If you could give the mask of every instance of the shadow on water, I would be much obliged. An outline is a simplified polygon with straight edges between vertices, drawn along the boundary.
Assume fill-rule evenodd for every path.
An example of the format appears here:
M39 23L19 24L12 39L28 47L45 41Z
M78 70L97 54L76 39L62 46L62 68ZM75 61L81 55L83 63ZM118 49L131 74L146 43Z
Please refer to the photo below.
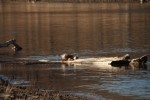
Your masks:
M129 52L133 58L146 54L147 54L150 59L150 27L150 8L149 4L127 3L83 3L79 4L75 3L52 3L22 4L14 3L14 5L8 4L0 5L0 42L15 38L19 44L23 47L24 50L15 55L11 55L11 51L7 48L1 49L1 61L4 57L7 60L11 59L40 60L55 60L59 59L59 55L65 52L79 55L84 58L89 57L95 58L104 56L105 57L121 56ZM142 69L129 67L113 67L105 63L101 64L90 64L72 65L52 64L32 64L28 65L20 64L8 64L0 63L0 71L1 77L7 78L11 81L21 85L28 85L33 88L37 88L51 90L57 90L78 95L92 96L94 100L100 98L105 99L106 98L110 99L115 98L119 99L126 98L127 100L136 99L150 99L150 65L148 64L146 69ZM18 80L21 80L19 84Z

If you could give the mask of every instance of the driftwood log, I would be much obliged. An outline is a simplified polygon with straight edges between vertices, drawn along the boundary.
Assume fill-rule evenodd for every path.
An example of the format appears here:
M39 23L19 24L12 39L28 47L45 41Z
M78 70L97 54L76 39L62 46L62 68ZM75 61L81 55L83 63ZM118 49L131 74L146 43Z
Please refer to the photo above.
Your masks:
M0 48L9 47L11 45L13 45L13 48L12 48L15 52L18 51L22 50L22 47L17 44L15 39L14 39L7 41L3 43L0 43Z

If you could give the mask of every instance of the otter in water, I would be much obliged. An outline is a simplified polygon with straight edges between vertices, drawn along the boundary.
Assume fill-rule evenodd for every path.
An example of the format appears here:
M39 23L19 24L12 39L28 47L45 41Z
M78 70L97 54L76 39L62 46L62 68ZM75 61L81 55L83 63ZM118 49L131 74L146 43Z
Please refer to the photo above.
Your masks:
M130 61L130 56L131 55L127 54L123 56L122 59L122 60L126 61Z
M131 64L137 65L140 66L144 65L147 61L148 59L147 55L143 55L145 56L141 56L140 58L132 59L130 63Z
M61 60L64 61L70 61L78 59L78 56L73 55L64 53L64 54L61 55Z
M113 66L128 66L130 63L130 65L134 65L136 67L144 66L147 62L148 58L147 55L142 56L138 58L132 59L130 59L130 55L128 54L127 54L123 56L121 60L112 61L110 64Z

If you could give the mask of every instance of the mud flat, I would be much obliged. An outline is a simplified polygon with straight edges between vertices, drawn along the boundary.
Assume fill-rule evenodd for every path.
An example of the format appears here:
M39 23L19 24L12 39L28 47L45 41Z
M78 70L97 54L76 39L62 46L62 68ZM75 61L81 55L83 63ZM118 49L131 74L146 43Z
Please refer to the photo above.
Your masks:
M28 87L20 86L13 85L5 83L4 84L2 80L0 80L0 99L14 100L18 99L25 100L33 100L37 99L44 100L88 100L87 98L83 97L80 96L80 97L69 94L65 94L58 91L47 91L36 89L32 89Z

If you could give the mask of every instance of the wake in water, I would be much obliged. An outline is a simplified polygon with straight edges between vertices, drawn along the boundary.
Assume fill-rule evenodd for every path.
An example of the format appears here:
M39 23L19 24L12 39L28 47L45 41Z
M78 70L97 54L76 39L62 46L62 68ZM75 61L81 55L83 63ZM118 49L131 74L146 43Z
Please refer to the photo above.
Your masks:
M97 58L91 57L93 58L81 58L74 60L65 61L61 61L61 59L54 59L56 60L52 59L42 59L38 61L43 62L59 63L67 63L80 64L90 64L99 63L103 63L110 64L110 62L114 60L118 60L121 58L115 57L103 57Z
M147 60L148 60L147 56L145 55L138 58L132 59L130 59L130 55L128 54L127 54L122 57L81 57L79 58L76 56L75 55L63 54L63 56L50 56L46 57L38 56L26 58L23 59L28 60L30 61L28 62L35 60L36 60L38 64L41 63L46 63L48 64L53 63L57 63L64 64L68 66L72 65L77 66L93 66L101 68L108 69L114 67L120 67L124 66L128 67L126 66L141 68L145 68L145 66L148 67L145 65L150 64Z

